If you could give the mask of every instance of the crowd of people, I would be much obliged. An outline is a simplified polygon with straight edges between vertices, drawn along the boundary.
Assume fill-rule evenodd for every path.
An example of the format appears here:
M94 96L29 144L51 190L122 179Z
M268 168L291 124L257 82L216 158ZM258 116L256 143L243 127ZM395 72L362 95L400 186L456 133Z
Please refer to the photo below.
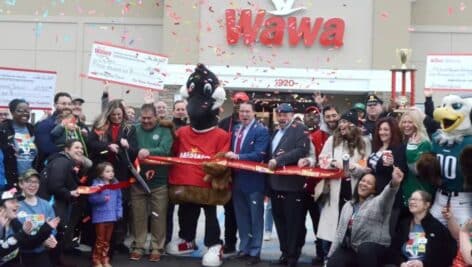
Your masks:
M316 239L312 265L317 266L341 267L345 266L376 267L388 264L404 267L472 266L472 187L472 177L466 162L470 162L472 146L453 151L446 156L451 160L443 163L435 147L434 137L440 125L432 119L434 107L431 92L426 92L425 112L412 107L395 113L385 109L383 100L374 94L369 94L366 100L343 112L320 95L314 96L315 104L306 108L302 118L295 116L294 106L281 102L276 108L275 126L265 125L256 117L255 102L243 91L232 95L234 109L230 116L219 121L219 127L230 134L230 151L222 151L227 159L267 163L269 170L291 165L343 170L343 179L316 179L295 175L271 175L236 169L232 170L232 196L225 206L224 253L249 265L257 265L260 261L263 240L271 237L265 233L264 224L272 214L282 255L274 264L296 266L305 242L307 212L311 218ZM173 236L173 219L174 209L188 217L200 214L189 214L188 204L179 207L170 201L168 195L169 176L173 175L172 166L151 164L143 160L150 156L173 156L173 145L178 135L189 123L184 100L174 102L172 119L167 116L166 102L144 103L138 112L120 99L110 100L107 91L102 96L102 111L90 128L86 125L81 108L84 100L59 91L54 98L54 112L34 125L30 123L30 106L21 98L10 100L8 110L0 110L0 266L74 266L64 258L64 253L73 253L80 242L93 246L91 259L93 267L109 267L114 253L127 253L131 261L140 261L145 254L151 262L158 262L163 254L181 255L196 251L195 232L179 231L178 236ZM138 183L122 186L133 177L134 162L140 162L138 172L144 179L149 191ZM455 164L452 173L444 174L443 164ZM207 235L204 244L212 244L221 237ZM89 194L82 190L102 187L106 189ZM148 232L151 236L149 247L145 247ZM124 242L129 236L132 242L128 248ZM269 209L264 220L264 202ZM182 226L190 221L178 221Z

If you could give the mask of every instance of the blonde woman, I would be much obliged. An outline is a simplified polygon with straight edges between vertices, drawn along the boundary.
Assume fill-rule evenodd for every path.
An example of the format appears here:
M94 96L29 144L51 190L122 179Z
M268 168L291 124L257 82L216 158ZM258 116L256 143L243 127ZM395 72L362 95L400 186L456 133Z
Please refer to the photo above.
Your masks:
M417 109L412 109L405 112L401 117L399 124L400 130L402 133L406 142L406 160L408 167L408 174L406 178L403 182L401 188L405 207L408 207L408 200L413 192L417 190L423 190L429 192L434 198L435 186L425 179L420 179L428 177L419 177L417 168L416 167L416 163L420 158L423 153L431 152L432 145L425 128L423 122L425 115Z

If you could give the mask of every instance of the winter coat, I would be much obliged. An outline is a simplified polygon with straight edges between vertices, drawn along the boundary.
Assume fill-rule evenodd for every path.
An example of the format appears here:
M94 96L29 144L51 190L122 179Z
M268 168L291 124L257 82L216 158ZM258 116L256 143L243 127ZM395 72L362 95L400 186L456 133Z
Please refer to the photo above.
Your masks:
M339 206L341 187L341 180L337 179L329 179L320 181L315 189L315 197L317 194L317 188L323 187L326 183L329 188L329 199L324 204L320 216L320 220L317 233L319 238L329 241L334 241L336 233L336 229L339 216ZM357 167L351 170L351 189L353 190L359 179L364 173L361 167L358 163L361 160L366 160L368 155L371 153L371 145L367 138L364 138L365 148L364 157L361 156L360 152L356 150L349 160L349 162ZM346 141L333 148L333 136L330 136L326 142L320 155L325 155L335 159L337 163L342 164L342 158L344 154L349 153Z
M114 190L108 189L103 190L103 191L96 193L90 195L88 200L91 205L92 213L92 223L114 222L122 218L123 216L122 197L120 189ZM93 186L97 186L104 185L104 181L100 178L93 179ZM116 178L110 183L117 183Z

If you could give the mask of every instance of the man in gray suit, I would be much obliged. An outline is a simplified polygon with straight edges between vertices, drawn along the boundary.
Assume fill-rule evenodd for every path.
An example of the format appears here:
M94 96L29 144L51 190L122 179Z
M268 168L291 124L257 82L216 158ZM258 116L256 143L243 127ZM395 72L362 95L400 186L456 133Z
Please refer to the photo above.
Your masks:
M292 267L296 266L303 246L306 232L304 225L305 223L306 210L303 203L304 196L305 178L302 176L287 176L271 175L269 178L269 186L271 190L272 212L278 235L282 255L276 263ZM277 118L279 125L279 130L276 131L272 138L269 154L270 158L268 164L271 169L285 166L296 165L299 159L307 156L309 152L309 138L305 132L304 125L293 121L294 112L291 104L283 103L277 107Z

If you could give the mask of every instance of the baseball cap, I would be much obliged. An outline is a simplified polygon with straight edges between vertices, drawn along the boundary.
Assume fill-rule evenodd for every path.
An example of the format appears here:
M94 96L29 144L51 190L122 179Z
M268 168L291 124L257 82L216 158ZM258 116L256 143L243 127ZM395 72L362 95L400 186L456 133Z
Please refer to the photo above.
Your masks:
M79 102L81 106L84 102L85 102L83 98L78 97L74 97L76 98L73 98L72 103L77 102Z
M0 195L0 205L2 205L6 202L4 201L15 199L19 201L25 200L23 199L25 198L14 186L13 188L1 192Z
M351 123L357 126L358 124L358 115L356 110L349 110L345 112L341 115L341 120L346 120Z
M233 103L240 103L249 101L249 97L246 93L241 91L242 92L237 92L233 94L232 99Z
M359 110L361 111L365 111L365 104L361 103L355 103L353 107L353 109Z
M310 113L320 113L320 111L318 107L314 106L310 106L305 109L305 114Z
M26 170L19 178L19 181L22 181L27 180L33 176L39 177L38 178L39 180L40 176L38 172L34 169L30 169Z
M287 103L281 103L277 108L277 112L280 113L293 113L294 111L293 106L292 108L291 104Z

